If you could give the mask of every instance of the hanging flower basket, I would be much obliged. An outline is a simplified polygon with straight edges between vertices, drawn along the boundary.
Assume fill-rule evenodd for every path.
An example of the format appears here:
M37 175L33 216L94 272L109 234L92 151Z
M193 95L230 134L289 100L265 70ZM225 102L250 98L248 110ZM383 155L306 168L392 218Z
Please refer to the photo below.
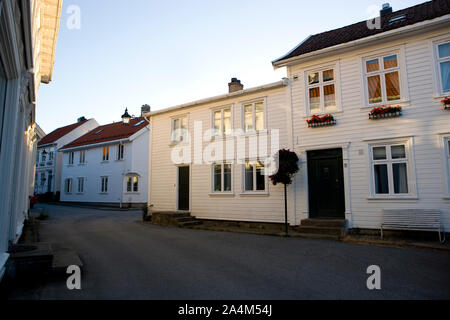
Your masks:
M450 110L450 97L446 97L440 102L443 104L444 108L444 110Z
M316 115L314 115L309 119L306 121L308 125L308 127L312 128L319 127L329 126L336 125L336 121L332 115L328 114L321 117Z
M369 114L369 119L374 120L388 118L398 117L402 115L402 108L399 106L379 106L381 107L377 107L373 108Z

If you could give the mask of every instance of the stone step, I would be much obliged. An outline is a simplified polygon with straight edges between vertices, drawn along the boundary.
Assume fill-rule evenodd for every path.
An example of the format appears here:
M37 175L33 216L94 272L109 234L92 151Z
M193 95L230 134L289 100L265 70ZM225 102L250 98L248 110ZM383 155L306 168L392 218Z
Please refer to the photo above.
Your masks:
M329 227L333 228L335 227L344 228L345 226L345 220L335 220L315 219L307 219L301 221L301 226L312 227Z
M196 220L191 220L189 221L181 222L179 223L179 227L187 227L201 225L203 224L203 222Z
M329 240L336 241L340 241L341 237L336 235L320 234L315 234L303 233L299 233L301 234L296 234L295 237L309 239Z
M297 228L297 232L304 234L312 234L329 235L333 235L340 236L343 234L344 230L343 228L335 227L326 227L306 226L301 226Z
M188 217L184 217L176 218L176 221L179 223L193 221L194 221L196 220L191 217L189 215Z

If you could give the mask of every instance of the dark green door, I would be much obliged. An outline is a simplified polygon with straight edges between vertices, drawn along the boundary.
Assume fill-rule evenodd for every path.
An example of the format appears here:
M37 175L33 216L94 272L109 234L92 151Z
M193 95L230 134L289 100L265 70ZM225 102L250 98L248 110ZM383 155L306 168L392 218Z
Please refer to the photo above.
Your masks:
M308 152L309 208L311 218L328 219L326 218L345 219L345 201L344 186L342 149L331 149L329 150L321 150Z
M178 170L178 210L188 211L189 209L189 197L190 173L190 169L187 165L186 167L179 167Z

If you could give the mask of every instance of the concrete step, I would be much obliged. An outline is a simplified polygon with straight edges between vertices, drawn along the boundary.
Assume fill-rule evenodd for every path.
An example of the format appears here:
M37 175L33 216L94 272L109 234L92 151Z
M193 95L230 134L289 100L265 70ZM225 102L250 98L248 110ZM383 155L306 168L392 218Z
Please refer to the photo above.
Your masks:
M303 233L299 233L295 235L295 237L309 239L329 240L336 241L340 241L340 236L335 235L321 234L315 234Z
M304 234L309 234L330 235L342 236L344 230L343 228L335 227L326 227L306 226L301 226L297 228L297 232Z
M187 227L201 225L203 224L203 222L196 220L191 220L189 221L180 222L179 224L179 227Z
M184 217L176 218L176 221L179 223L193 221L194 221L196 220L191 217L189 215L188 217Z
M307 219L301 221L301 226L312 227L329 227L333 228L335 227L344 228L345 226L345 220L336 220L316 219Z

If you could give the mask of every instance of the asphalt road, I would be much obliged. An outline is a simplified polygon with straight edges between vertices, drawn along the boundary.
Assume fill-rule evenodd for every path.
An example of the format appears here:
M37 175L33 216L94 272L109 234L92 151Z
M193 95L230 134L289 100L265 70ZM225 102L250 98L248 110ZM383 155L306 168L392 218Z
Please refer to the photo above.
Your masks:
M214 232L144 225L139 222L141 215L140 211L106 211L59 206L46 206L51 219L43 223L41 230L41 241L58 243L76 250L84 263L82 278L82 290L68 291L65 279L44 280L38 285L17 288L9 294L10 299L221 299L257 299L446 299L450 299L450 254L446 252L371 246L326 241ZM367 267L377 264L381 269L381 290L368 291L366 284L368 276Z

